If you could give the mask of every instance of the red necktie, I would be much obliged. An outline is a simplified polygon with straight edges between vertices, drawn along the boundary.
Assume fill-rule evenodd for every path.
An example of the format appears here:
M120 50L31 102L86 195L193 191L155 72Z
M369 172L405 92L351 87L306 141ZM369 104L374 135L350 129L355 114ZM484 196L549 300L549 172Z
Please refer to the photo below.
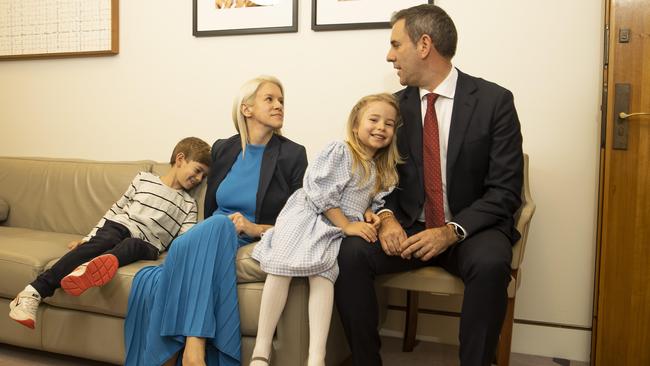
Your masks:
M425 199L424 209L425 213L425 223L427 228L441 227L445 224L442 186L438 124L434 104L438 94L430 93L426 95L427 99L427 108L424 121L423 136L423 160Z

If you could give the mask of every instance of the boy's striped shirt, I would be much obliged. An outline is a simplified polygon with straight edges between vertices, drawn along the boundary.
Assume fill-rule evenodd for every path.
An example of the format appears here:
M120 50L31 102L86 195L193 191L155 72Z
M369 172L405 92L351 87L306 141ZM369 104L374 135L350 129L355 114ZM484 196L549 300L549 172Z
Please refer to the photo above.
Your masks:
M197 222L198 214L198 208L195 200L185 190L176 190L164 184L158 176L148 172L140 172L134 179L125 193L106 213L96 226L83 240L87 241L96 234L97 230L103 226L106 219L126 226L130 232L132 237L141 239L157 247L160 252L166 250L173 239L186 231Z

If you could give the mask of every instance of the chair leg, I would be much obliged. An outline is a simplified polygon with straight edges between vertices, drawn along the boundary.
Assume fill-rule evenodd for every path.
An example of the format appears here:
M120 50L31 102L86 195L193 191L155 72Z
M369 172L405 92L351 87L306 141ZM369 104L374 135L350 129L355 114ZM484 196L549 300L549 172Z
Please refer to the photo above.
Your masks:
M497 349L497 353L496 357L498 366L509 366L509 364L511 349L512 334L514 317L514 308L515 298L508 298L507 308L498 343Z
M403 352L412 352L414 347L416 343L416 338L418 315L418 299L419 293L416 291L407 290L407 300L406 307L405 326L403 344Z

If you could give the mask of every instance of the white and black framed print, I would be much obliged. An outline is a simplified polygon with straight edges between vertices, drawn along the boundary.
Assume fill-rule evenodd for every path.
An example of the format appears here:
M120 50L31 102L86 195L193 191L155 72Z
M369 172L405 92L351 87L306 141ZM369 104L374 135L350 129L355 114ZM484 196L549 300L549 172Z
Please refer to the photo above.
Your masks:
M297 32L298 26L298 0L193 0L193 35L197 37L271 33Z
M312 30L317 31L347 30L364 29L372 29L391 28L389 23L391 15L396 11L421 4L433 4L433 0L318 0L312 0Z

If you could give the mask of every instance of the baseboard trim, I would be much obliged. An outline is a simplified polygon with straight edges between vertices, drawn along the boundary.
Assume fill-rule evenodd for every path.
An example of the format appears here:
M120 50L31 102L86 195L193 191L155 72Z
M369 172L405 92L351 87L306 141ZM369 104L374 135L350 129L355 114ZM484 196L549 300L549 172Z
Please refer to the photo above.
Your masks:
M587 327L567 325L548 322L539 322L520 319L515 322L513 329L512 352L525 354L587 362L589 361L591 350L591 329ZM458 344L459 313L426 309L420 309L417 339L423 341L446 344ZM403 307L390 305L388 309L387 317L380 332L384 336L403 338L404 317L405 313Z

